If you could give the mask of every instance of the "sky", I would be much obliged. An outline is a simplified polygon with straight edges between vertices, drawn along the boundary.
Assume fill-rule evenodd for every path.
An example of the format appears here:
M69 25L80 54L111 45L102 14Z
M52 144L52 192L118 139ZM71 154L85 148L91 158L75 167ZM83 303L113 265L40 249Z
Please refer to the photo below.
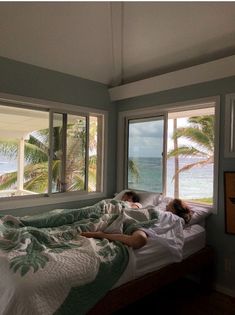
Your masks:
M164 129L163 119L159 119L153 121L139 122L135 121L129 125L129 157L161 157L163 150L163 127ZM173 120L169 118L168 123L168 150L173 149L172 133L173 135ZM187 118L178 118L177 123L178 127L187 126ZM179 139L179 144L182 143Z

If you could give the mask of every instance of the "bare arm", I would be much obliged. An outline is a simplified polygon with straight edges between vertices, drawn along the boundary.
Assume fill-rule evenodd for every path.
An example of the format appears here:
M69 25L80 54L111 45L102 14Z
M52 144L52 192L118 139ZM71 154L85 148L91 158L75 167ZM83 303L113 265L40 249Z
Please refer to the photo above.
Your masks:
M80 235L90 238L105 238L112 241L119 241L126 245L127 245L136 249L143 247L147 242L147 236L144 231L138 230L131 235L105 233L100 231L94 232L82 232Z

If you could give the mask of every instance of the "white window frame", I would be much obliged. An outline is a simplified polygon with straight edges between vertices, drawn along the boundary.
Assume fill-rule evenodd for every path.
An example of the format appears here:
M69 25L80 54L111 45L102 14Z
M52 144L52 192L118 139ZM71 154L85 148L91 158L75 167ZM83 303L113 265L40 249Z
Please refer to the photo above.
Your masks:
M224 137L225 135L224 156L227 158L234 158L235 156L235 93L231 93L233 94L227 94L226 96L225 109L225 128Z
M168 119L168 113L175 111L180 111L197 109L211 107L215 107L215 131L214 172L213 195L213 205L211 206L199 204L201 206L212 209L213 213L217 213L218 186L219 152L219 131L220 121L219 123L220 115L220 96L212 96L214 97L203 98L180 102L148 107L120 112L118 119L118 126L117 171L117 191L120 191L126 188L125 185L125 164L127 136L126 133L126 126L128 119L164 115L166 120ZM163 194L165 194L166 188L166 162L167 140L167 123L165 123L165 128L164 135L165 139L164 144L164 165L165 169L163 171L164 176L163 189Z
M8 106L16 106L21 108L37 110L43 110L51 112L61 113L89 115L97 115L102 117L102 128L101 132L102 136L102 147L98 148L103 157L101 164L101 192L90 192L84 191L59 193L55 194L22 196L2 199L0 205L0 210L15 209L49 205L89 199L96 198L102 198L106 196L107 192L107 184L106 180L107 168L107 150L108 128L108 113L107 111L94 108L80 106L32 98L24 97L2 93L0 93L0 104ZM50 118L51 120L51 113Z

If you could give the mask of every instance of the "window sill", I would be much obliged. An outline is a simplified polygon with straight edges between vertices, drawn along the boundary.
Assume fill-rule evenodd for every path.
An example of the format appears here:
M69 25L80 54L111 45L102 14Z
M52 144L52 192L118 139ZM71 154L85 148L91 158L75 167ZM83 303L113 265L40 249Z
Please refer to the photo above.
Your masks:
M57 205L76 201L78 202L84 200L94 199L99 198L103 198L106 196L104 192L100 193L99 191L99 193L93 192L95 193L83 194L67 194L69 193L49 196L38 196L24 198L25 197L15 199L13 200L7 200L1 201L0 206L0 211L9 210L13 210L23 208L31 208L39 206Z
M217 211L213 205L203 204L204 203L199 203L188 201L187 202L188 206L189 204L189 208L190 206L193 207L201 208L203 211L203 209L210 212L211 213L216 214L217 212Z

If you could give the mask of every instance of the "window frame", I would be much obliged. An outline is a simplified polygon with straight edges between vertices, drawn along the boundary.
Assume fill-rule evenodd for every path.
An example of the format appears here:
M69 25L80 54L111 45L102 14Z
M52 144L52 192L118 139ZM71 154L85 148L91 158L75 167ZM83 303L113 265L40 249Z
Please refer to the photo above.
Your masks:
M166 137L167 128L166 130L167 122L167 115L168 114L164 113L163 114L153 115L144 114L137 117L135 116L126 117L125 122L125 127L127 131L127 136L125 140L125 160L124 158L125 168L124 183L125 187L128 187L128 149L129 145L128 141L129 121L132 120L149 120L162 117L163 123L163 131L164 139L168 139ZM166 188L166 179L165 181L166 175L166 160L167 162L166 156L167 152L167 148L166 144L167 140L163 141L163 145L162 158L163 156L162 162L163 166L162 179L162 191L161 193L165 194Z
M230 93L232 94L227 94L225 100L225 126L226 126L224 134L224 143L225 141L224 150L224 157L227 158L234 158L235 156L235 93Z
M97 116L102 125L98 127L98 131L102 140L102 145L99 145L98 152L103 155L100 161L100 186L99 184L100 191L94 192L88 192L88 190L42 194L10 197L2 198L0 205L0 211L3 210L24 208L69 202L94 198L101 198L106 196L107 190L106 176L107 172L107 146L108 132L107 128L108 124L108 115L107 111L95 108L50 101L39 99L18 96L2 93L0 93L0 105L8 107L15 107L48 112L49 114L48 123L50 131L50 145L49 160L51 160L52 150L53 149L51 144L53 141L52 127L53 113L64 113L68 114L81 115L89 118L89 116ZM49 163L48 173L51 174L51 163ZM86 127L89 131L89 122ZM89 141L89 134L86 139ZM48 186L48 191L50 191L50 186ZM88 166L86 164L86 171ZM88 141L86 148L88 147Z
M163 195L165 195L166 189L166 171L167 173L166 165L167 159L166 155L167 149L167 127L168 113L175 111L176 112L180 111L197 109L211 107L215 107L215 124L214 169L213 196L213 206L199 204L200 206L211 209L215 214L217 211L218 187L219 154L219 148L220 104L220 96L212 96L212 97L196 99L185 101L147 107L119 112L118 123L118 127L117 172L117 191L122 191L120 190L126 189L126 171L127 143L128 139L127 128L127 123L129 119L136 119L138 118L164 115L166 120L164 127L164 159L163 165L164 169L163 172L164 176L163 189Z

